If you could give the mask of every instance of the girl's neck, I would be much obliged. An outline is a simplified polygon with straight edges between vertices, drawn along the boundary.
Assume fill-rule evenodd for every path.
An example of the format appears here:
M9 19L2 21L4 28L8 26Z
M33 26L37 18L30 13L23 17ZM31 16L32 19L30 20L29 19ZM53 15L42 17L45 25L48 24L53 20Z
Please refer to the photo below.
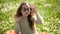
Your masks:
M27 19L27 16L22 16L22 19Z

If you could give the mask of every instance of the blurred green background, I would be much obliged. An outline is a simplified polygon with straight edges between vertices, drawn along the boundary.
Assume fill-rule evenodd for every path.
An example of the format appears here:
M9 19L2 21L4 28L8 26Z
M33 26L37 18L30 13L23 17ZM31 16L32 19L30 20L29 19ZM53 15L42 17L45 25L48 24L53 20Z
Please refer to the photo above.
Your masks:
M0 34L2 34L6 31L10 29L14 29L14 21L12 17L13 14L16 10L20 4L20 3L25 1L30 3L34 3L37 7L38 12L40 13L44 20L44 24L42 25L37 25L37 30L41 32L46 32L48 34L60 34L60 0L0 0Z

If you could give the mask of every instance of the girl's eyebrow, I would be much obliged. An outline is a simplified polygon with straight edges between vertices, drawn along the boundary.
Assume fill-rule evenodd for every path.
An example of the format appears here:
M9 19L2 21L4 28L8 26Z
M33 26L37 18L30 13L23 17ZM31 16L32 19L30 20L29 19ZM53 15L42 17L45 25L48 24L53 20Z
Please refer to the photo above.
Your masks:
M29 9L31 7L24 7L24 9Z

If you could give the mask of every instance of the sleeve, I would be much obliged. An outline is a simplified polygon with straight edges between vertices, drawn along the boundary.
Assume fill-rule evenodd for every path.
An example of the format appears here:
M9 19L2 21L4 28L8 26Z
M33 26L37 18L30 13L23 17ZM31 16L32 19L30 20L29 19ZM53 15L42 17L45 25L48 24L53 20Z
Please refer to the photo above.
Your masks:
M20 32L21 32L20 24L19 23L15 23L14 26L14 30L15 28L16 34L18 34Z
M42 17L37 11L36 15L33 16L34 20L35 20L36 24L43 24L44 22Z

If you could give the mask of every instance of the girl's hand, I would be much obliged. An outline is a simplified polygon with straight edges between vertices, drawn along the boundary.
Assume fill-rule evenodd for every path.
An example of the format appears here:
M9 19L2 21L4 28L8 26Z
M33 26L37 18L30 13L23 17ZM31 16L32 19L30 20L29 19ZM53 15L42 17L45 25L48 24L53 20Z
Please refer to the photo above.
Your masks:
M19 34L22 34L20 31Z

